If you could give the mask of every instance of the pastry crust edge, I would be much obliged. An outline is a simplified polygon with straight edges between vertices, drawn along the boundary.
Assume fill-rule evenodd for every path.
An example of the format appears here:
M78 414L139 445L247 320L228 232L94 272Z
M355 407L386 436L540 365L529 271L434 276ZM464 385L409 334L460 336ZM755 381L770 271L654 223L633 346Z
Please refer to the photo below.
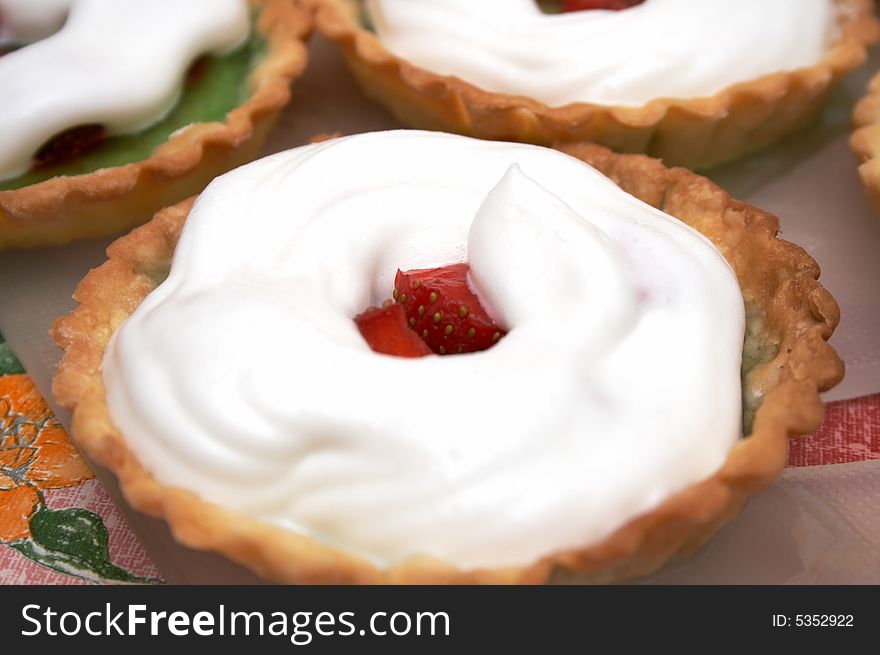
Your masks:
M56 321L51 334L64 352L52 388L60 403L73 411L72 434L76 444L98 463L115 472L127 501L136 509L166 520L177 540L190 547L219 552L266 578L285 583L477 583L614 582L653 572L674 556L691 554L741 509L748 495L768 485L780 472L786 462L788 437L814 432L825 414L819 394L841 380L844 365L827 342L839 320L839 306L818 281L819 267L800 247L777 238L778 218L734 199L710 181L684 169L671 169L643 155L618 155L601 146L582 144L560 148L603 172L630 193L694 226L717 245L739 276L745 301L763 308L764 335L777 349L774 357L748 374L746 386L749 397L762 399L750 436L736 443L720 471L667 500L653 510L627 523L599 543L548 556L527 566L466 571L430 557L417 557L383 570L367 560L274 525L226 510L182 489L161 485L139 464L112 423L105 400L100 363L112 333L166 274L177 239L194 198L158 212L152 221L110 245L107 262L84 277L73 297L81 304L71 314Z
M880 213L880 73L876 73L870 80L866 95L856 103L853 114L854 131L849 139L850 147L858 159L858 172L862 183L875 210Z
M227 114L226 121L196 123L176 131L146 159L81 175L61 176L13 190L0 191L0 248L29 248L63 244L78 240L110 235L146 222L158 210L198 193L215 177L257 157L270 130L290 98L290 85L305 69L307 58L305 42L312 32L312 14L288 0L248 0L258 12L257 30L267 43L267 53L251 73L248 82L253 90L251 97Z
M815 66L772 74L731 86L712 96L689 99L658 99L639 107L607 106L580 102L554 108L530 98L489 92L453 76L442 76L412 64L388 51L374 34L359 25L352 0L298 0L315 12L317 30L340 48L351 71L367 95L389 108L398 120L411 127L453 132L470 136L549 145L555 142L595 142L620 152L649 154L671 165L698 169L710 167L759 149L808 124L818 115L831 89L845 74L865 63L867 46L880 39L880 29L871 0L837 0L840 36L820 63Z

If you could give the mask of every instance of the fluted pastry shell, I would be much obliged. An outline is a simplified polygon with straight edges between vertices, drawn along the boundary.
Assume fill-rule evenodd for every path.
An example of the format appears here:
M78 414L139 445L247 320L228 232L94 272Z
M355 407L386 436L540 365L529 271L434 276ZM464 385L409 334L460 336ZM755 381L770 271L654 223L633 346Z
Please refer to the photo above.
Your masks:
M853 117L855 129L850 139L850 145L859 162L858 172L861 180L875 209L880 213L880 72L871 79L866 95L855 106Z
M73 411L72 434L78 446L97 462L115 472L128 503L140 511L165 519L181 544L220 553L271 580L288 583L540 583L556 581L611 582L655 571L673 556L692 552L740 510L748 495L766 486L781 472L787 457L787 438L815 431L824 416L819 394L842 379L843 364L827 342L839 320L838 305L818 281L819 267L801 248L777 238L778 220L772 215L735 200L710 181L684 169L671 169L645 156L616 154L600 146L587 144L560 148L597 168L630 193L693 226L714 242L737 273L748 312L746 357L754 362L744 374L744 402L747 437L737 442L717 474L664 501L652 511L634 519L598 543L549 555L524 566L493 569L463 570L434 558L416 557L384 570L363 558L261 520L239 514L203 500L191 492L158 483L136 459L110 418L101 371L102 356L113 332L166 276L177 240L192 204L192 199L158 212L152 221L110 245L107 262L87 275L74 293L80 307L56 322L52 333L64 354L52 387L60 403Z
M267 44L267 51L247 80L253 94L228 114L224 122L196 123L174 133L146 159L81 175L61 176L13 190L0 191L0 249L58 245L76 240L109 235L146 222L155 212L201 191L213 178L258 156L264 142L280 111L290 100L290 83L304 71L307 56L304 42L312 28L312 15L288 0L248 0L258 13L256 29Z
M485 91L459 78L435 74L392 54L374 34L360 24L357 0L299 0L316 11L316 29L338 45L357 81L369 96L383 104L405 125L484 138L550 145L555 142L595 142L620 152L643 153L664 160L668 165L707 168L771 144L787 134L808 124L818 114L834 84L865 61L867 46L877 41L880 32L871 0L834 0L838 6L839 38L816 66L772 74L728 87L716 95L690 99L662 98L637 107L599 105L584 102L552 107L531 98Z

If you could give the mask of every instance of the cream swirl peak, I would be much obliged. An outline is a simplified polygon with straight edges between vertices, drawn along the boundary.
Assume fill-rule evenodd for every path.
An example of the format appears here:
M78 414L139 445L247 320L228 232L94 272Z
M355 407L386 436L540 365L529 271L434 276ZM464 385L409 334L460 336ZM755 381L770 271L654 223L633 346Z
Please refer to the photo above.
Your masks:
M834 0L655 0L621 11L594 10L552 15L543 13L534 0L366 0L370 17L382 42L395 54L420 67L442 74L457 76L488 91L527 96L553 106L583 101L605 105L639 106L657 98L694 98L712 95L733 84L818 63L827 50L836 32Z
M3 134L0 149L0 179L12 178L27 171L37 150L51 138L71 128L89 124L101 124L111 135L136 131L158 121L174 105L180 93L187 68L198 55L231 50L245 39L249 30L249 15L246 0L70 0L65 25L57 33L58 17L64 15L65 3L59 0L2 0L4 22L17 27L19 37L47 37L0 58L0 86L3 90L3 101L0 105L0 130ZM35 11L38 5L46 9L45 15ZM17 36L11 31L8 40Z
M680 490L715 473L740 434L743 301L733 271L708 240L679 221L637 200L581 161L549 149L426 132L397 131L354 136L287 151L245 166L214 180L194 205L177 246L170 274L119 328L107 348L102 369L111 417L136 456L161 483L182 487L222 506L296 530L386 565L426 553L465 567L523 564L557 550L593 543ZM468 260L475 288L510 332L496 346L480 353L407 359L373 353L351 318L389 295L395 270L435 266Z

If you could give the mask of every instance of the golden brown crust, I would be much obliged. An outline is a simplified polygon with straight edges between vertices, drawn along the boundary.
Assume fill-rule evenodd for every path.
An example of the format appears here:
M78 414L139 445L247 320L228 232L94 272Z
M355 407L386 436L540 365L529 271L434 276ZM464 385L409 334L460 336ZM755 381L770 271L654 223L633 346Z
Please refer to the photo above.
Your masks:
M382 571L365 560L272 525L237 515L201 500L188 491L161 486L139 465L109 418L100 368L103 352L114 330L164 277L192 200L159 212L153 220L109 246L109 260L82 280L74 296L81 304L72 314L55 322L54 339L65 352L53 385L58 401L73 411L73 435L79 447L118 476L123 493L134 508L167 519L177 539L191 547L217 551L273 580L292 583L537 583L557 580L614 581L652 572L674 555L692 552L740 509L748 495L769 483L784 467L788 437L816 430L824 415L818 392L835 385L843 375L843 364L827 342L839 319L838 306L818 281L819 267L801 248L776 238L779 223L774 216L735 200L706 179L683 169L668 169L656 160L636 155L618 155L598 145L576 145L562 149L599 169L630 193L694 226L717 245L737 273L746 302L763 321L763 338L773 346L771 356L746 377L746 396L760 401L751 435L735 445L722 469L708 480L693 486L620 529L600 543L577 550L554 554L529 566L465 571L432 559L418 558Z
M525 97L487 92L456 77L439 75L415 66L391 54L373 34L359 25L355 0L299 0L316 11L316 25L320 32L340 47L351 70L368 95L386 105L399 120L412 127L439 130L491 139L519 141L547 145L556 142L596 142L620 152L642 152L671 164L703 169L765 146L809 122L817 115L834 83L865 61L866 46L876 41L880 35L871 0L835 0L839 8L840 38L818 65L791 72L778 73L733 86L714 96L696 99L659 99L640 107L618 107L579 103L554 108Z
M870 80L867 93L855 106L853 117L855 128L850 140L850 145L859 160L859 175L872 203L877 211L880 212L880 72Z
M58 177L19 189L0 192L0 248L56 245L79 239L108 235L145 222L158 210L199 192L215 177L256 157L278 114L290 98L290 84L304 69L306 62L305 40L311 31L312 15L287 0L249 0L259 11L257 29L267 42L268 52L248 78L253 94L246 102L228 114L225 122L199 123L177 131L146 160L82 175Z

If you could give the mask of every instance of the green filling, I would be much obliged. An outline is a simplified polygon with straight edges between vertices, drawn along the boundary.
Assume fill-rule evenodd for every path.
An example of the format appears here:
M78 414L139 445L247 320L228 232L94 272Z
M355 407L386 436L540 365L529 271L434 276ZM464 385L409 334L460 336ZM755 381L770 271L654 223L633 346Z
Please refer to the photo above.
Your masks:
M375 25L366 4L363 0L358 0L359 10L359 19L362 27L367 30L374 33L376 32Z
M743 435L751 435L755 415L763 400L763 394L756 390L752 390L748 382L748 377L752 371L772 360L776 355L779 345L770 342L764 327L764 318L763 311L747 302L746 307L746 323L741 374L742 379L743 399L742 407L743 417Z
M172 133L193 123L224 121L228 112L239 106L249 98L251 91L248 84L248 78L256 63L265 54L265 42L255 35L240 48L226 55L207 58L199 75L185 86L182 96L170 113L157 123L138 133L115 136L107 139L88 152L69 160L30 171L18 177L0 182L0 191L16 189L63 175L71 176L91 173L100 169L118 166L147 159L157 147L166 142Z

